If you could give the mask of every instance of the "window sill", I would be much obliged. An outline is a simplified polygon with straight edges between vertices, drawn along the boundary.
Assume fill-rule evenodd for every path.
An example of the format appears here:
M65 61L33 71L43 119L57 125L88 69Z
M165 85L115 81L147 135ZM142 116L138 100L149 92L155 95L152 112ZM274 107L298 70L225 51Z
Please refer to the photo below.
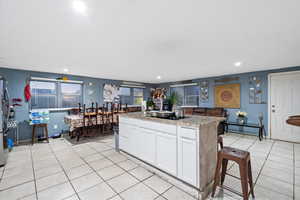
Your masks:
M48 108L42 109L43 108L39 109L33 109L29 111L35 111L36 112L44 110L48 110L50 112L65 111L66 111L76 108L74 107L72 108L50 108L46 109Z
M200 106L197 105L184 105L179 107L186 108L195 108Z

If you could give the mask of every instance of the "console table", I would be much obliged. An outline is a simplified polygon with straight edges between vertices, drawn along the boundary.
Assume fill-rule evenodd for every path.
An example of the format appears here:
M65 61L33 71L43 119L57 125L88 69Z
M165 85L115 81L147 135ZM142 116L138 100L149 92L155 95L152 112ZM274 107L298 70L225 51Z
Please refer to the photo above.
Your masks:
M242 124L237 122L232 122L227 121L223 122L225 126L225 132L228 132L228 126L231 125L229 126L234 126L245 127L254 128L258 129L259 132L258 133L259 140L261 141L266 132L265 131L264 125L262 124L263 125L252 123L246 123Z

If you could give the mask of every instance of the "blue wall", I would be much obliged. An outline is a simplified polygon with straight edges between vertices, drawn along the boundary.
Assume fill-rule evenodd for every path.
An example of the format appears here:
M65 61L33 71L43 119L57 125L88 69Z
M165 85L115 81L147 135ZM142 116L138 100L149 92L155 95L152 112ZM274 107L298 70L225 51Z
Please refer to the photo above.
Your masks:
M209 83L209 101L206 103L200 103L200 106L205 107L214 107L214 87L216 84L214 80L227 77L239 77L239 81L227 82L228 83L241 83L241 109L228 109L230 116L230 120L235 120L235 112L238 110L246 111L248 114L248 121L250 122L257 123L258 119L258 115L261 111L264 116L264 122L267 131L268 115L268 104L249 104L249 76L260 76L263 80L263 85L264 99L267 103L268 82L267 81L268 74L278 72L300 70L300 67L292 67L283 69L266 71L237 74L227 76L193 79L192 82L198 82L206 79ZM31 139L31 128L28 124L28 117L29 109L28 105L24 100L24 89L26 81L30 76L49 78L57 78L62 76L62 74L47 73L22 70L17 70L4 68L0 68L0 75L8 80L8 88L11 98L23 98L22 106L16 108L16 119L19 123L20 140ZM71 80L79 80L84 82L84 103L88 105L92 102L97 102L101 104L103 103L103 84L107 83L120 84L121 80L114 80L93 78L78 76L66 76ZM50 112L49 134L51 135L68 129L63 120L64 116L68 113L65 111ZM168 86L175 83L174 82L170 83L156 84L145 84L146 88L144 94L144 99L148 98L150 94L150 88L161 87L170 87ZM255 130L245 129L246 132L255 132ZM54 129L54 125L58 125L58 129ZM91 81L92 86L88 86Z
M214 86L218 84L240 83L241 87L241 109L227 109L229 114L229 120L234 121L236 120L236 115L235 113L239 110L248 112L248 123L258 123L258 117L259 113L263 113L264 118L263 122L265 126L266 132L268 131L268 104L267 106L268 98L268 74L272 73L290 71L300 70L300 67L291 67L282 69L265 71L246 73L240 74L236 74L224 76L206 78L196 79L191 80L191 82L195 82L199 83L199 82L204 80L209 82L209 99L207 103L203 103L199 102L199 107L214 107ZM249 78L252 76L257 76L262 78L263 82L263 88L262 86L263 94L263 99L267 104L249 104ZM222 83L215 83L215 79L227 78L231 77L239 77L239 80L230 82ZM169 86L176 83L181 83L179 82L174 82L170 83L164 83L159 85L159 87L164 87L169 89ZM242 131L249 133L257 133L257 130L249 128ZM237 127L228 127L233 130L237 130Z
M22 98L23 102L21 107L17 107L16 110L15 118L19 123L19 139L22 140L31 139L31 128L28 123L29 115L29 108L28 103L24 102L24 89L26 82L28 78L32 77L57 78L62 76L62 74L47 73L21 70L10 69L4 68L0 68L0 75L4 77L8 82L8 90L11 98ZM90 105L92 101L93 102L98 102L100 105L103 104L103 85L106 83L119 84L123 81L117 80L113 80L93 78L78 76L73 76L65 75L71 80L78 80L84 82L83 88L84 94L83 100L86 105ZM63 130L67 130L68 128L64 121L64 117L67 113L67 111L56 111L50 113L50 121L48 126L49 134L50 135L61 132ZM150 88L156 86L149 84L145 84L146 88L144 91L144 99L147 99L150 92ZM57 129L54 129L54 125L57 125ZM89 83L93 83L90 87ZM10 136L13 134L12 132Z

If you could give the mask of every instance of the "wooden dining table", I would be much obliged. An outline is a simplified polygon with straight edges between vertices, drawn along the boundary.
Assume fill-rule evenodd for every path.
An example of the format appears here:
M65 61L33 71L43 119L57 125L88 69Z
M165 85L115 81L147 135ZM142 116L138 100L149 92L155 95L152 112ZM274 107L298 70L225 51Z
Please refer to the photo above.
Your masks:
M81 114L71 115L67 115L64 117L64 121L69 127L69 131L71 132L77 128L83 127L84 123L83 117L83 113L79 113ZM108 117L113 113L109 112L99 112L98 114L95 112L84 113L85 116L91 116L92 124L96 124L96 117L95 117L97 114L97 121L98 125L100 125L104 122L103 121L102 119L107 120ZM124 111L115 111L113 114L113 122L117 122L118 120L118 115L126 112ZM85 121L86 125L91 124L91 121Z

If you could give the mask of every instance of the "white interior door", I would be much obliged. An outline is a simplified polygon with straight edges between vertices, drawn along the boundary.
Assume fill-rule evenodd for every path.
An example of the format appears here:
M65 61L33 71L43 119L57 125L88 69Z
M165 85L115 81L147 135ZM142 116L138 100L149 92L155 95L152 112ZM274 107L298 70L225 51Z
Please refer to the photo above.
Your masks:
M294 142L300 142L300 127L293 126L285 123L289 116L294 115L300 115L300 72L294 72L292 73L284 73L272 74L270 77L270 110L270 118L271 138L276 139Z

